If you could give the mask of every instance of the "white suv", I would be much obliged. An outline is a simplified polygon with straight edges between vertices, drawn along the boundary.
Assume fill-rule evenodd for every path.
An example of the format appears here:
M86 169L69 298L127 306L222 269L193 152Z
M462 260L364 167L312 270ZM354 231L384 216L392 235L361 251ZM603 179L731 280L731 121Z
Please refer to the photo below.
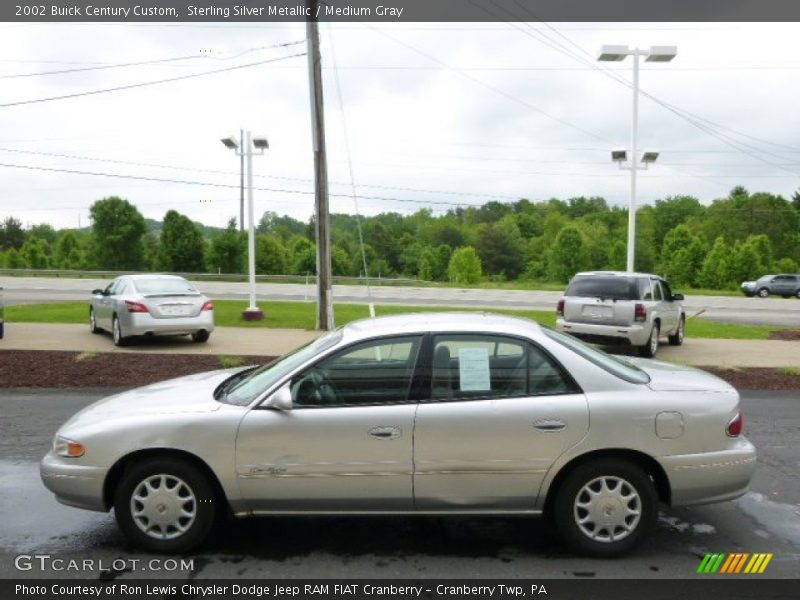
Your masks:
M683 295L673 294L667 282L655 274L602 271L577 273L571 280L562 299L558 301L556 329L593 343L608 345L621 343L636 346L643 357L654 357L657 351L660 337L667 336L671 345L683 344L685 325L685 313L682 305Z

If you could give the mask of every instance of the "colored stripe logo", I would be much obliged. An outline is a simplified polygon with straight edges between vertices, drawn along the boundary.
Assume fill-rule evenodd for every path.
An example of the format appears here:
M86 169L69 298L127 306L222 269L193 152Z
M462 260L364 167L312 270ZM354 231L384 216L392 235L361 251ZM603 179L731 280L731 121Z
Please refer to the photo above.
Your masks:
M773 553L707 553L702 560L696 572L699 574L737 574L741 573L748 574L762 574L773 557Z

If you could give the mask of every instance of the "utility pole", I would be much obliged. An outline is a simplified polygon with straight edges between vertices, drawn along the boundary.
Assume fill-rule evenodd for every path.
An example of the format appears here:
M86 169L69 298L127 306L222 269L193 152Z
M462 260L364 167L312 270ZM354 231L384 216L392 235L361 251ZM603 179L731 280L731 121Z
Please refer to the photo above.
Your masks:
M332 301L330 236L329 221L329 204L327 166L325 146L324 114L318 26L316 15L319 0L308 0L311 16L307 23L307 50L309 77L314 161L316 234L317 242L317 284L318 292L316 328L322 330L331 330L335 327Z

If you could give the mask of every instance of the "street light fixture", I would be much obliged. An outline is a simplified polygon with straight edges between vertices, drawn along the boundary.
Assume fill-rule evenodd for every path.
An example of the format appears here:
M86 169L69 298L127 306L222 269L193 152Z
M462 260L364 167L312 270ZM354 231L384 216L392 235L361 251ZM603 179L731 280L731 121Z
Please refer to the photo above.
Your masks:
M621 62L628 56L633 56L633 78L632 87L633 93L631 139L631 165L624 168L622 164L626 159L626 151L612 150L612 160L619 163L620 168L630 169L631 175L631 183L628 222L627 259L626 271L633 272L634 268L636 195L636 175L638 170L645 169L651 164L655 162L658 156L658 152L646 152L642 157L641 166L637 164L639 76L639 57L645 57L646 62L670 62L677 54L677 46L651 46L650 50L645 50L637 48L631 49L627 46L617 45L603 45L599 53L597 60L607 62Z
M235 151L236 155L247 159L247 169L248 221L248 260L249 282L249 307L242 312L244 320L262 320L264 316L263 312L256 306L255 267L255 231L254 220L252 156L256 154L264 154L264 150L268 148L268 142L266 138L261 136L254 138L249 130L243 133L243 140L240 150L235 137L222 138L222 142L227 148ZM254 147L260 152L254 153Z

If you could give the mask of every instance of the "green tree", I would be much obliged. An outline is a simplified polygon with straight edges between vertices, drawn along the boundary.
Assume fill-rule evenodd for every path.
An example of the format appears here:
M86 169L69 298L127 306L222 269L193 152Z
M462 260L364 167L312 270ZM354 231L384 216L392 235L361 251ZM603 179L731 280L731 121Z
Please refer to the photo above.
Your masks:
M232 274L243 272L244 252L244 237L237 231L236 220L232 218L223 232L211 236L207 254L207 263L210 269L215 272Z
M687 225L681 224L668 232L664 239L658 270L660 274L664 275L674 286L692 286L697 284L697 279L705 259L706 251L703 241L699 237L692 234Z
M679 225L701 219L705 212L705 208L696 197L682 195L656 200L653 210L655 240L657 247L661 248L667 233Z
M747 242L737 242L733 251L730 263L730 272L733 279L733 283L755 280L765 273L765 268L761 261L758 253L754 244Z
M698 283L702 287L710 289L725 289L730 287L732 281L730 259L731 249L722 236L716 238L711 249L704 260L698 279Z
M470 246L464 246L454 251L450 260L448 267L448 276L450 281L456 284L463 285L478 283L482 277L482 267L480 258L474 248Z
M20 256L24 262L26 267L32 269L46 269L50 267L49 258L47 252L47 248L46 241L32 236L28 236L20 251Z
M798 273L800 269L797 262L790 258L782 258L775 262L774 270L779 273Z
M144 263L144 250L142 239L146 229L144 218L134 205L118 197L107 197L94 203L90 209L90 217L92 221L93 253L99 268L111 270L140 270Z
M523 240L513 215L507 215L497 222L492 224L484 224L479 227L475 248L480 258L483 271L488 275L501 275L508 279L515 279L524 270Z
M334 244L331 248L331 254L332 274L335 276L345 276L353 274L351 270L351 266L352 260L346 250L340 246Z
M83 265L84 259L84 255L77 236L72 230L65 230L59 236L53 254L53 266L60 269L80 269Z
M258 234L256 238L256 269L259 274L287 274L287 252L280 240L275 235L263 234Z
M618 271L623 271L626 269L627 253L626 243L621 240L615 240L612 244L609 253L608 258L607 269Z
M25 261L20 255L17 249L12 247L7 250L5 258L5 264L6 268L13 269L21 269L25 268Z
M586 246L583 235L576 226L570 225L563 228L558 234L550 251L548 265L548 274L553 280L565 283L576 273L586 268L587 260Z
M204 246L204 241L201 231L187 216L181 214L174 210L169 210L165 215L160 236L159 253L160 264L163 270L175 272L196 273L205 271Z
M26 234L19 220L11 216L5 218L0 227L0 250L10 248L19 250L25 242Z

